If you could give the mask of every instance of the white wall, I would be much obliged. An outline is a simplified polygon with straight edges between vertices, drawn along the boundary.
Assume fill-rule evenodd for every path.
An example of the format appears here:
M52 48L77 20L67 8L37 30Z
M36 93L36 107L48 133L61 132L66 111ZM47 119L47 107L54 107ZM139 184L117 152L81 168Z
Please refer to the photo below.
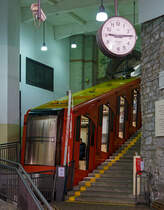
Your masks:
M55 99L59 97L64 96L69 88L69 39L66 39L58 41L54 41L53 31L52 27L46 23L46 43L48 47L48 51L46 52L41 51L40 48L42 44L42 28L37 28L31 23L21 24L20 37L20 42L21 64L21 81L22 103L22 115L24 115L27 110ZM28 57L35 60L45 64L54 68L54 92L49 91L26 84L26 57Z
M162 15L164 15L164 0L139 0L139 23L142 23L147 21L158 17Z

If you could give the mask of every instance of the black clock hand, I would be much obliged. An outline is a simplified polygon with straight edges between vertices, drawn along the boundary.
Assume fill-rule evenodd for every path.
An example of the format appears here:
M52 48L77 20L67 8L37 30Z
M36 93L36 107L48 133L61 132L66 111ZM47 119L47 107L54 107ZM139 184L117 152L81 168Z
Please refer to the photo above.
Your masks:
M109 34L107 35L112 36L116 38L120 38L129 37L133 37L133 35L121 35L113 34Z

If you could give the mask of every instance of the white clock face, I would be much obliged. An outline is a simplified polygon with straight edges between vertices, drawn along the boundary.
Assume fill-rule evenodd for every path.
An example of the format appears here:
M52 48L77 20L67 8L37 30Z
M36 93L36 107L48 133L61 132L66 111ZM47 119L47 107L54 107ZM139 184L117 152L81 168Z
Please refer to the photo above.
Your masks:
M136 41L136 34L135 30L133 26L129 21L122 17L118 17L120 16L116 17L113 17L107 20L104 24L102 28L102 40L106 48L112 53L116 55L122 56L127 54L130 52L131 52L135 45Z

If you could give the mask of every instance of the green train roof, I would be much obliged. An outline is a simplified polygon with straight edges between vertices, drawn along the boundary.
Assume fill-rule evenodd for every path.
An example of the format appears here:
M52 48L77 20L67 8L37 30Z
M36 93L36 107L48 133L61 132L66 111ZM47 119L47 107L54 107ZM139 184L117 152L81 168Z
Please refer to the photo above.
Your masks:
M72 94L73 100L73 106L75 106L90 100L95 98L106 93L110 91L126 84L132 81L136 80L136 78L131 78L129 79L117 79L108 81L84 90L77 92ZM67 108L68 104L68 95L57 100L52 101L37 107L33 109L54 109L63 108Z

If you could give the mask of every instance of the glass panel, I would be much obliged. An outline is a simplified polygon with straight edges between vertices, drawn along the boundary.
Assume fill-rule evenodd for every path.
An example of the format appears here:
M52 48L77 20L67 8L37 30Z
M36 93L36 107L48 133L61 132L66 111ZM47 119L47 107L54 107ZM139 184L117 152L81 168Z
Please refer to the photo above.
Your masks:
M101 147L101 151L103 152L107 152L108 150L108 144L109 138L108 140L109 134L109 107L107 105L103 105L103 109L102 124L102 136Z
M137 127L136 126L137 121L136 123L137 117L137 90L134 90L133 95L133 111L132 124L133 127Z
M88 149L89 152L88 138L89 126L89 119L87 117L83 116L81 116L81 120L80 133L80 144L79 159L79 169L84 170L88 169L87 168L87 161L88 161L86 157L86 153Z
M41 141L37 142L34 140L34 142L32 138L30 142L29 140L26 144L26 149L25 164L39 165L43 165L54 166L55 164L55 159L56 145L56 141L54 142L45 142Z
M120 97L120 110L119 114L120 112L119 117L119 132L118 137L120 138L124 138L124 133L125 119L125 98L121 96Z
M42 165L47 165L54 166L55 164L56 143L57 139L56 140L57 126L57 121L58 117L55 115L50 115L46 116L30 116L28 119L27 128L26 149L25 160L25 164Z

